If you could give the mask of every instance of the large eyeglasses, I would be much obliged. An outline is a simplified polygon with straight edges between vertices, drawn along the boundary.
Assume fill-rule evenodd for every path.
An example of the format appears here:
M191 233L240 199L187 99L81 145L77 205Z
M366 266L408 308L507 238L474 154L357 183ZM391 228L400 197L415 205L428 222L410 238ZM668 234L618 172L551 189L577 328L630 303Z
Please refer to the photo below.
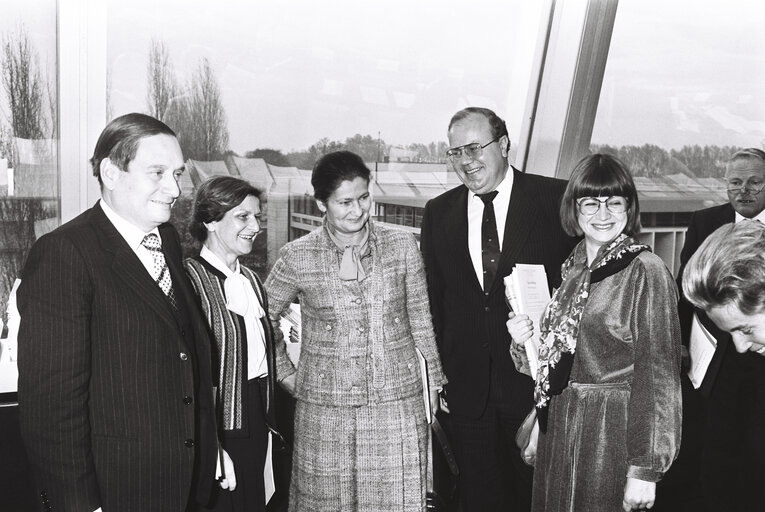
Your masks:
M481 156L484 148L499 140L499 138L495 138L495 139L483 145L479 143L473 143L453 148L446 151L446 156L453 162L457 162L462 159L463 154L472 159L475 159Z
M752 178L743 183L742 179L734 178L727 181L727 191L736 194L742 191L746 191L754 195L759 194L765 187L765 183L758 178Z
M587 197L581 198L576 201L579 213L586 216L592 216L598 212L601 204L605 204L606 208L612 213L620 214L626 212L628 206L628 202L626 198L621 196L611 196L603 200L595 197Z

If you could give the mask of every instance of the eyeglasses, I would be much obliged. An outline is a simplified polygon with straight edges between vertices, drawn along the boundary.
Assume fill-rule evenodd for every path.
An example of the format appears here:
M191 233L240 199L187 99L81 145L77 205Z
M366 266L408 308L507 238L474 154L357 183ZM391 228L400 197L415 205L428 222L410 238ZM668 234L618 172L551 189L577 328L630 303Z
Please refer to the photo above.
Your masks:
M463 154L468 156L469 158L474 159L481 156L484 148L499 140L499 138L495 138L495 139L483 145L479 143L473 143L453 148L446 151L446 156L453 162L457 162L462 159Z
M579 213L586 216L592 216L598 212L601 204L605 204L606 208L612 213L622 214L626 212L628 204L627 198L620 196L611 196L603 200L595 197L587 197L581 198L576 201Z
M763 182L758 179L751 179L744 182L741 179L735 178L727 181L727 191L731 193L738 193L743 190L747 191L753 195L759 194L765 187L765 182Z

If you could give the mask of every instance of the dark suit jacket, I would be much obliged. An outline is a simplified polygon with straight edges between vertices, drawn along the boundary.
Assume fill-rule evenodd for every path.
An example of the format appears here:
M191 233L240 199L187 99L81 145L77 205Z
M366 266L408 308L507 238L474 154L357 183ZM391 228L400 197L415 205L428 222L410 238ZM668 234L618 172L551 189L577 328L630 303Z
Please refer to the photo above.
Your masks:
M160 288L98 205L36 241L28 256L18 294L21 323L19 333L19 402L22 434L44 510L89 512L101 507L106 511L184 511L193 489L205 501L214 483L216 440L212 392L209 339L181 263L181 250L177 233L170 224L160 226L159 231L181 313L175 313Z
M508 351L510 338L506 328L508 309L504 300L503 277L509 274L516 263L544 264L550 286L557 287L560 283L560 266L577 242L562 231L559 215L560 200L566 185L565 181L522 173L511 168L514 179L497 276L487 298L475 273L468 247L467 200L469 191L463 184L431 200L426 204L421 231L421 247L425 262L434 327L442 361L449 384L445 387L450 409L457 414L477 418L483 413L489 396L491 379L490 368L506 396L505 403L517 417L523 418L533 407L533 380L516 370Z
M678 288L681 296L678 308L683 344L688 346L694 307L682 296L682 275L686 265L691 257L707 237L722 225L735 222L735 212L730 203L720 205L694 212L691 218L681 253L681 263L677 279ZM699 390L702 396L709 397L723 360L729 350L735 353L735 348L729 348L732 343L730 335L718 328L706 315L703 311L696 310L701 324L717 339L717 348Z

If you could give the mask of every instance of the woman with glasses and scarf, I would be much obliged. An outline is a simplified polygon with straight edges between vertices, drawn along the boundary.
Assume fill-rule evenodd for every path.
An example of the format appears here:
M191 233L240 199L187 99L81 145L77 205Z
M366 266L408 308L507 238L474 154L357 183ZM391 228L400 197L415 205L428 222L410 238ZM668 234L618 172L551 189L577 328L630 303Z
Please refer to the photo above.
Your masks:
M246 181L230 176L219 176L204 182L197 191L190 233L203 244L199 256L185 260L186 271L198 296L215 344L213 348L213 374L217 375L216 392L218 421L222 446L220 458L233 460L233 471L229 464L222 464L225 473L220 476L220 486L207 510L226 512L265 511L267 503L274 491L270 431L276 432L274 410L275 368L273 329L265 312L267 301L263 287L255 272L239 263L239 258L250 253L260 229L261 208L259 191ZM194 407L185 398L182 407Z
M654 506L657 484L677 456L681 436L680 337L676 305L678 296L673 278L661 259L633 237L640 229L638 197L632 178L619 159L596 153L581 160L572 172L561 206L562 227L569 235L585 235L562 266L562 285L556 290L540 322L539 360L534 395L540 430L536 454L532 510L537 511L632 511ZM532 336L533 326L527 315L511 315L507 325L512 338L511 354L520 370L530 373L523 349L524 342Z
M297 399L294 427L295 436L289 510L294 511L347 511L382 512L424 510L426 493L427 433L426 406L434 412L438 398L438 389L445 384L434 337L422 260L414 237L409 233L379 225L370 219L370 171L359 156L345 150L324 155L314 166L311 181L317 206L325 214L322 227L284 246L267 280L270 318L275 321L296 298L301 306L301 351L297 371L284 355L284 343L277 343L278 379ZM427 382L423 383L417 351L427 363Z

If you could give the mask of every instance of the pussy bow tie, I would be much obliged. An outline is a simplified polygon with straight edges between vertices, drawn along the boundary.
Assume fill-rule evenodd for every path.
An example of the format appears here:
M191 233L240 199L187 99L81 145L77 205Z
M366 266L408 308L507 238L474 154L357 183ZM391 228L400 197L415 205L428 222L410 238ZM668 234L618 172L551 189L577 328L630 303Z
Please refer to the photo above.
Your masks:
M262 318L265 313L248 279L240 273L235 273L227 277L224 283L224 289L226 296L226 305L229 310L239 315L244 316L248 314L253 314L257 318Z

